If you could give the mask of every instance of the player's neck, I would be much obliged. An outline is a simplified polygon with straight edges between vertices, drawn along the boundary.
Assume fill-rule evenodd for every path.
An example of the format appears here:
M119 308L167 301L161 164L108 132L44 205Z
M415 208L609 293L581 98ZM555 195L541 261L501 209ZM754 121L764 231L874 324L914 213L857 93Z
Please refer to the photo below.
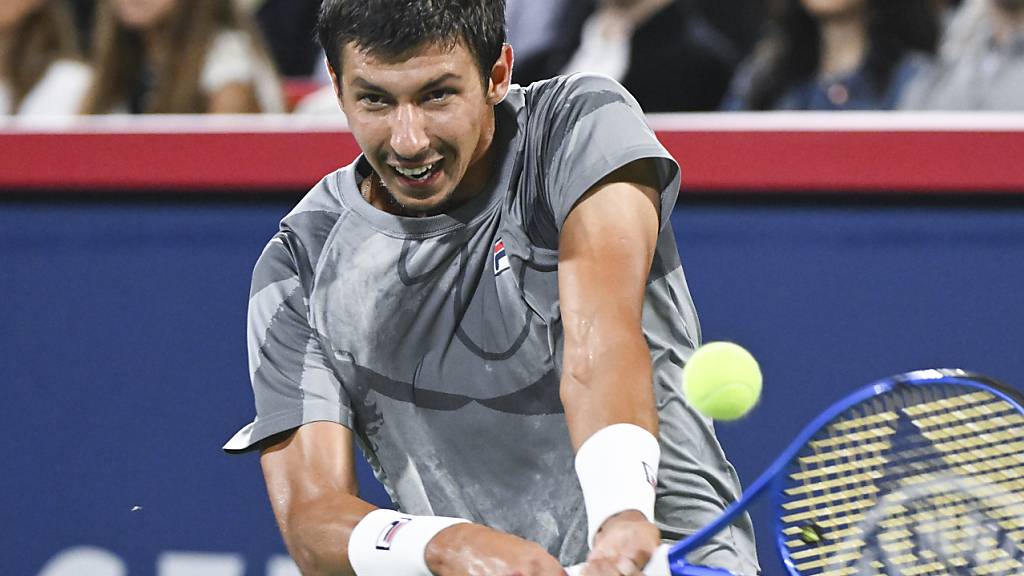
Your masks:
M406 208L390 193L377 173L374 171L366 178L362 182L360 186L360 192L366 201L372 206L377 209L387 213L405 217L419 217L426 216L426 214L417 213Z
M465 174L453 193L451 206L454 207L465 203L480 194L489 184L494 171L495 157L495 145L496 121L493 113L483 133Z

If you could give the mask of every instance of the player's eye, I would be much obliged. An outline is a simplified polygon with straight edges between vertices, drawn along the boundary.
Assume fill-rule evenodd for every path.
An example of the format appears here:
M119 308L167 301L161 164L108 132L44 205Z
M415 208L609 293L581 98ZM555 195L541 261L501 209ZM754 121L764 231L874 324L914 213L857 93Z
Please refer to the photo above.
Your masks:
M358 101L363 104L370 107L379 107L387 103L382 95L373 93L364 93L358 95Z
M432 91L427 94L426 100L432 102L443 102L450 96L454 93L451 89L445 88L441 89L437 89Z

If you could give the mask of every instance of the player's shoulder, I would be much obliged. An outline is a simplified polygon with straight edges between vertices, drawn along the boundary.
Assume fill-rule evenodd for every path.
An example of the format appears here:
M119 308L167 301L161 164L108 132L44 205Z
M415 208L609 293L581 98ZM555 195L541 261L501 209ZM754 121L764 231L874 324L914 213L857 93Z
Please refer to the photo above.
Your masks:
M527 92L536 96L557 93L561 95L594 92L612 91L627 94L628 92L619 82L609 76L597 73L583 72L557 76L535 82L526 87Z
M595 73L574 73L536 82L526 88L527 98L535 104L554 104L560 107L578 105L582 105L589 101L618 102L632 106L637 106L635 99L619 82L608 76Z
M266 246L261 260L291 260L291 264L294 269L311 271L316 269L317 262L334 229L347 209L341 199L341 183L351 167L346 167L326 175L304 196L280 222L279 230Z
M283 229L291 229L301 232L309 231L314 232L328 223L332 226L345 210L341 197L342 182L348 173L353 167L349 166L330 173L323 177L317 184L313 186L282 220L281 224Z

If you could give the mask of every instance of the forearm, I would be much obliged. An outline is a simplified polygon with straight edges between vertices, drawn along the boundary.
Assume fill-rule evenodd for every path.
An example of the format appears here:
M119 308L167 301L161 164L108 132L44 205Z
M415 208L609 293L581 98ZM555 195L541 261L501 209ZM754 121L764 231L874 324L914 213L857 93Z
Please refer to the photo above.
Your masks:
M628 311L606 311L604 318L593 318L578 322L576 326L565 328L576 333L564 350L562 379L560 389L572 443L575 451L597 431L612 424L622 423L635 424L657 436L658 422L654 401L650 353L638 320L629 321L620 317L632 313Z
M563 573L560 564L537 544L484 526L452 518L425 516L411 516L388 510L380 510L366 518L374 508L363 501L347 504L339 521L328 506L306 515L286 539L291 554L305 576L355 575L352 565L359 569L360 576L425 576L429 574L444 576L477 573L495 574L518 573L556 576ZM379 549L381 537L390 530L389 549ZM365 519L354 513L359 506L366 507ZM398 518L409 523L396 528L392 522ZM350 560L349 553L359 557ZM349 544L355 531L354 544Z
M651 379L651 366L648 348L640 330L619 329L599 331L607 336L600 340L583 338L575 341L590 344L575 346L572 352L566 351L561 390L572 444L576 452L575 467L583 494L588 520L588 540L594 550L599 532L604 534L613 521L625 520L624 533L604 542L604 553L615 555L626 549L640 565L647 560L647 549L657 543L657 531L650 522L654 515L655 485L660 454L657 438L657 416Z
M300 502L293 502L287 509L275 502L275 512L283 538L290 554L305 576L346 576L354 574L350 565L347 552L349 538L354 528L363 517L376 507L354 496L346 494L336 494Z
M340 425L328 422L314 422L271 439L263 446L260 460L272 509L289 552L305 575L353 574L348 557L348 542L354 528L375 507L359 498L351 431Z

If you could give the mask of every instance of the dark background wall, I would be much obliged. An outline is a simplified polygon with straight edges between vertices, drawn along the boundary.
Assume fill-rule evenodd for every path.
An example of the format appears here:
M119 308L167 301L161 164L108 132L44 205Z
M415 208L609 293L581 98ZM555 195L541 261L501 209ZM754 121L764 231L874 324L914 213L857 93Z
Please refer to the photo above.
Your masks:
M270 513L256 456L228 457L219 446L253 414L245 357L245 314L250 268L292 200L232 201L106 200L0 200L0 417L5 431L0 442L0 574L35 575L51 560L49 575L283 575L282 546ZM872 202L708 199L683 198L672 219L706 340L729 339L743 343L760 358L766 378L764 401L747 420L719 426L720 437L747 484L812 416L843 393L888 374L926 367L967 367L1024 387L1024 315L1020 310L1024 271L1024 207L1018 203L905 203L884 198ZM781 575L769 537L766 505L754 509L766 575ZM59 553L82 546L74 569L59 570ZM379 488L367 495L380 501Z

